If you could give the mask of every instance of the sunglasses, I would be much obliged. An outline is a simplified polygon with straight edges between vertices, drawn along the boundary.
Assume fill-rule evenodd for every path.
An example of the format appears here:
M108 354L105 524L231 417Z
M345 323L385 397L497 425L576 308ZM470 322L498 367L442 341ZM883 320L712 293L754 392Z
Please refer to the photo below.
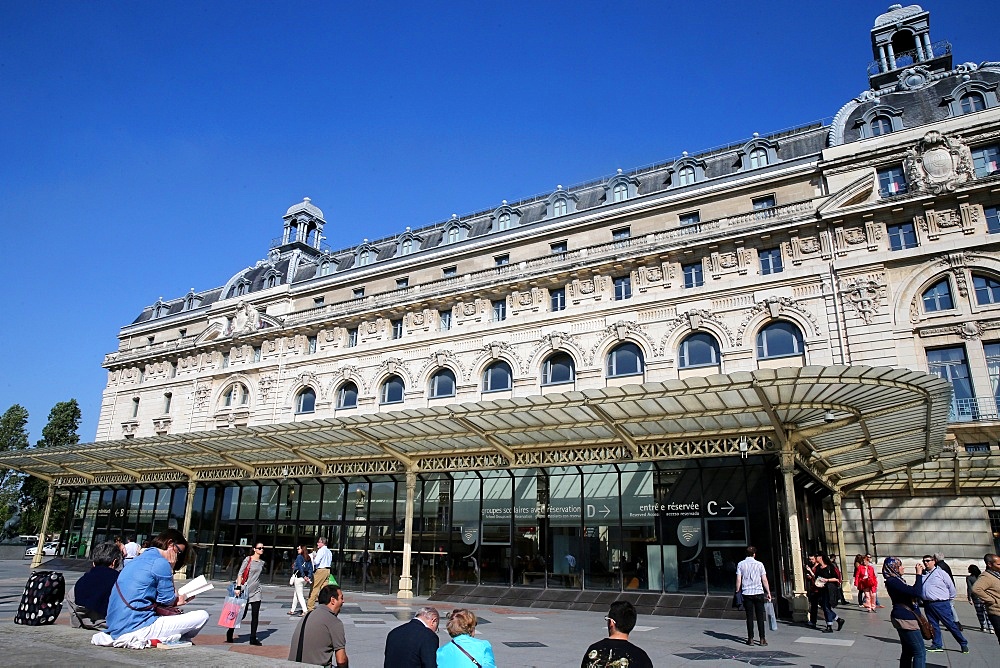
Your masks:
M934 559L922 559L922 562L925 563L929 563L934 562Z
M254 547L255 550L260 550L260 551L264 550L264 547L262 546L258 547Z

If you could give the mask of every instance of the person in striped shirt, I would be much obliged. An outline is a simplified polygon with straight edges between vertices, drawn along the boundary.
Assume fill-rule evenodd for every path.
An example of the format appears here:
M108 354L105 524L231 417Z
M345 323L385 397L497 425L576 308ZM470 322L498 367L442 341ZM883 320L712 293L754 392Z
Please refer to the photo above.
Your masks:
M742 594L746 616L747 634L746 645L754 645L754 620L755 616L759 635L759 645L764 646L768 644L765 636L766 622L764 608L765 601L771 601L771 595L764 565L755 558L756 548L750 545L746 551L747 557L737 565L736 591Z

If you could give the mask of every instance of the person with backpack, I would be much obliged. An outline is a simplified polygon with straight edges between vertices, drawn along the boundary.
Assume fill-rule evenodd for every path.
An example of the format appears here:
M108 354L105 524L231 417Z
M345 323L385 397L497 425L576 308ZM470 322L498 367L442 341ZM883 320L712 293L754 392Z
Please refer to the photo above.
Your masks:
M854 585L861 594L863 607L870 613L875 613L877 584L878 584L874 568L869 557L858 554L855 561Z

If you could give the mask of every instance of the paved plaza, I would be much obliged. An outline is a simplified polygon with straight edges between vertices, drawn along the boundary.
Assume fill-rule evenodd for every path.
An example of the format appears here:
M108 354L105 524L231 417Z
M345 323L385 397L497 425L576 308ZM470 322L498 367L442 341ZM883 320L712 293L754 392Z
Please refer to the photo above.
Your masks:
M133 665L267 666L292 665L284 661L297 618L288 617L292 588L283 585L265 586L259 634L263 647L249 646L247 627L234 645L224 644L225 630L216 624L225 590L224 582L186 607L208 609L212 618L192 647L167 652L156 650L133 651L98 648L88 645L92 632L70 628L66 609L54 627L17 627L11 622L29 571L29 561L0 561L0 664L12 666L58 665L87 667ZM842 633L823 634L799 625L781 623L779 630L768 634L769 646L765 648L742 645L745 629L743 621L641 616L631 639L647 651L657 666L735 666L741 664L760 666L850 667L898 665L899 643L885 609L870 615L855 607L840 611L847 621ZM499 668L579 666L584 649L606 633L601 613L544 609L473 606L480 619L479 636L492 642ZM355 668L382 667L384 640L389 630L408 619L426 600L399 601L393 597L348 591L341 617L346 626L350 663ZM1000 666L1000 649L995 636L979 632L972 607L962 601L957 607L968 631L971 654L962 656L951 637L946 637L946 653L928 654L928 666L971 667ZM65 571L68 592L82 573ZM444 613L452 607L437 601L434 605ZM441 626L442 642L448 637Z

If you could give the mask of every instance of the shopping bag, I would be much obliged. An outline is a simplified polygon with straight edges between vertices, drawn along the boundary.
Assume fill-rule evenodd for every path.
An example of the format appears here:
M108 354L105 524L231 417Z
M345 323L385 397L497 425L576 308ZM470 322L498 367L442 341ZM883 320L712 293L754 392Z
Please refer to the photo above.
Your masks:
M774 606L772 601L765 601L764 607L765 611L765 615L768 621L769 627L771 631L778 631L778 626Z
M226 598L218 621L218 625L226 628L236 629L240 628L242 618L244 609L247 603L247 598L243 595L237 595L233 586L231 585L228 594Z

